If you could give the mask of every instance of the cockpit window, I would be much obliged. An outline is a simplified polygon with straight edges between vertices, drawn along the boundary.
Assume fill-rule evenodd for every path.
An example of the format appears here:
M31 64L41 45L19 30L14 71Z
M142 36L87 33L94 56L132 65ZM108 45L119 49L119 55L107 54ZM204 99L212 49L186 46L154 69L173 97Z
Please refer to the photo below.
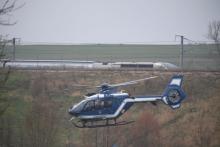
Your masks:
M80 112L83 108L86 102L85 101L81 101L79 104L75 105L74 111L75 110L76 112ZM74 107L73 105L72 109Z
M84 108L84 111L90 111L95 109L95 105L93 104L95 104L93 100L92 101L88 101Z

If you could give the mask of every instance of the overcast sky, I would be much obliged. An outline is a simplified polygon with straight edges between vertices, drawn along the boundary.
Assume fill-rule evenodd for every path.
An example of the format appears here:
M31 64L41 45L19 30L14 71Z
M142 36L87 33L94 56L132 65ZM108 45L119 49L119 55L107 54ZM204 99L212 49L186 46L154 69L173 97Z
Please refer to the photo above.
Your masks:
M11 37L16 37L21 38L23 42L37 42L60 43L158 43L173 41L175 34L185 35L186 37L196 41L202 41L207 40L206 37L208 25L211 20L220 20L220 0L18 0L17 4L25 3L24 7L16 11L10 19L18 21L15 26L0 26L0 32L5 35L7 34Z

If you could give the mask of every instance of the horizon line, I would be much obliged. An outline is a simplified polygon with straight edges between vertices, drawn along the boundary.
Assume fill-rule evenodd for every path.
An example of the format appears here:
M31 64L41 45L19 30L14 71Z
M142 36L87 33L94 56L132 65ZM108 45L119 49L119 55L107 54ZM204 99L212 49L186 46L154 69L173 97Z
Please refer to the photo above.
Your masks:
M122 42L124 43L120 42L116 42L114 43L109 42L91 43L87 42L89 43L84 42L80 43L62 42L38 42L24 41L20 41L19 40L18 45L180 45L180 41L166 41L150 42ZM190 45L190 44L194 45L205 44L216 44L212 41L196 41L192 43L193 42L189 42L185 41L184 44L186 45Z

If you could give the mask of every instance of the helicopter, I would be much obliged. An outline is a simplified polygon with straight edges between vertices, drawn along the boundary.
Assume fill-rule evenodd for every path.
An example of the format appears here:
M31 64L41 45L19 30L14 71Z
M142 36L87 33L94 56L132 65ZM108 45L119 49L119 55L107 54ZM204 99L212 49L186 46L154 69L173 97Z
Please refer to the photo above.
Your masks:
M68 111L72 117L70 120L75 127L82 128L91 128L111 126L125 125L134 122L132 121L125 121L117 122L117 118L118 118L122 115L135 103L150 102L155 105L157 101L161 101L165 104L170 106L172 109L176 109L180 107L181 103L186 97L186 95L182 88L181 88L183 80L183 75L173 75L167 86L162 94L158 96L132 96L125 91L117 91L118 87L130 85L138 83L138 82L153 79L158 77L154 76L142 79L116 84L109 84L105 83L99 86L95 87L99 89L99 93L89 93L85 95L85 99L82 100L78 103L70 107ZM99 121L104 121L104 124L95 124L94 126L94 122L98 122Z

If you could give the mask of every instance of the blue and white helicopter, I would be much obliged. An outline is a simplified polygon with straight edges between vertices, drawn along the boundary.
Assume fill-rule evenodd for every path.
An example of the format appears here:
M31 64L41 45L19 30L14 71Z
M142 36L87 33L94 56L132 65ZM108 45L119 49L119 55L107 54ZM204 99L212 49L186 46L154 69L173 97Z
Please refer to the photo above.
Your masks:
M104 84L96 87L100 89L98 93L90 93L85 96L85 99L76 104L69 108L69 114L73 117L69 120L77 127L82 128L89 128L100 127L111 126L124 125L132 122L117 122L116 120L122 115L135 103L146 102L150 102L154 105L156 101L161 101L168 105L172 108L175 109L180 107L182 101L186 98L186 94L184 92L181 87L182 86L183 76L181 75L174 75L171 79L167 86L162 95L158 96L140 96L136 97L134 96L130 96L128 92L123 91L117 92L117 87L124 86L138 83L138 82L151 79L156 78L156 76L146 78L112 85L108 84ZM104 124L94 125L94 123L99 121L105 121ZM112 122L113 119L113 124Z

